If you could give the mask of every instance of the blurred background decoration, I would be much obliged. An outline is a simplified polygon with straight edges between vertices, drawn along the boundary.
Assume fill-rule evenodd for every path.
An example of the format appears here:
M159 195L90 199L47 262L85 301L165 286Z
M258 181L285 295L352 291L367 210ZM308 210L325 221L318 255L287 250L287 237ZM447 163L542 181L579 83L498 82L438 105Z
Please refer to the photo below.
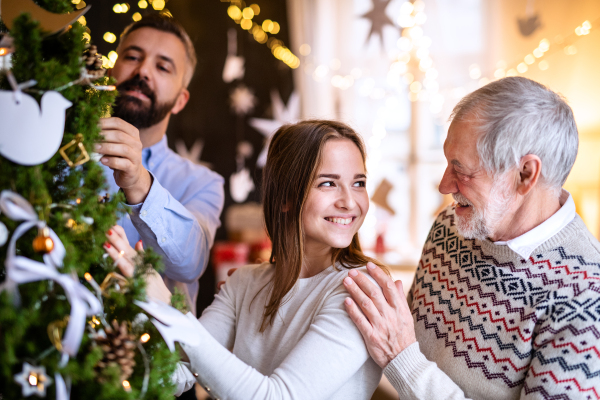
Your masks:
M261 154L274 128L300 118L332 118L347 122L362 134L368 147L369 192L372 196L371 210L361 230L361 240L367 249L395 268L395 274L406 279L408 285L430 225L437 212L452 200L439 194L436 188L446 166L442 149L452 108L461 97L492 80L518 74L540 82L565 95L574 110L580 133L580 154L565 187L572 193L579 213L593 234L600 236L600 104L600 76L596 73L600 60L600 3L594 0L261 0L247 2L232 0L144 0L126 3L89 0L94 9L86 22L106 66L115 62L118 36L127 24L155 11L171 15L181 21L195 42L199 64L190 88L192 98L184 111L172 119L168 133L169 145L183 155L206 164L226 178L226 207L223 216L214 258L217 264L237 265L268 257L268 241L261 229L260 200ZM214 285L214 272L206 273L204 285ZM204 290L206 297L199 302L212 300L211 290ZM80 8L86 7L85 0L72 0Z

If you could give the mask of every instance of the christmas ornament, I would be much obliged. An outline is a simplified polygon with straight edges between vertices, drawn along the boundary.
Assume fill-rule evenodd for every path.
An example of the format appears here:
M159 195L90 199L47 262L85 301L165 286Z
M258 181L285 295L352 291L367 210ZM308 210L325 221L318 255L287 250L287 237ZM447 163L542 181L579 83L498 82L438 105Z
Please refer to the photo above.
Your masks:
M396 26L386 13L386 9L389 4L392 0L373 0L373 9L370 11L360 16L360 18L365 18L371 20L371 28L369 34L367 38L367 42L371 39L374 34L378 35L381 42L383 42L383 27L387 25L394 27Z
M164 303L151 300L144 302L136 300L133 302L153 317L151 321L159 331L165 342L171 351L175 351L175 347L174 342L176 341L187 344L191 346L195 346L199 344L199 336L194 334L194 323L190 318L174 308ZM196 318L191 314L188 314L194 319Z
M388 200L388 194L394 187L388 180L384 178L377 187L371 198L374 204L390 213L392 216L395 215L395 210L389 205Z
M7 264L10 257L15 255L16 240L24 233L36 226L39 228L47 227L45 222L38 220L37 214L29 202L20 195L9 190L5 190L0 193L0 210L9 218L15 221L24 221L15 231L10 241L7 257ZM54 244L54 250L43 256L44 262L48 265L55 269L62 266L62 261L66 253L64 246L52 229L49 228L49 236L52 240Z
M96 343L102 350L104 354L103 359L96 364L97 370L102 370L112 365L119 367L121 371L119 380L123 381L130 377L133 371L135 364L134 358L135 354L134 350L136 346L135 341L135 336L128 332L126 320L119 325L117 321L113 320L111 326L105 328L102 333L97 333L92 336Z
M0 91L0 121L2 121L2 133L0 137L0 154L13 162L24 165L37 165L48 161L59 149L63 136L65 120L65 110L73 104L65 99L60 93L53 91L46 92L41 98L41 108L34 98L19 91Z
M247 198L249 194L255 187L249 171L247 168L244 168L240 171L232 174L230 178L230 192L232 199L238 203L244 202Z
M533 34L537 29L541 27L541 23L539 19L539 14L535 14L534 9L534 0L528 0L526 8L526 17L517 19L519 30L522 36L527 37Z
M22 396L27 397L35 394L37 397L45 397L47 387L52 383L52 379L47 374L44 366L37 367L33 366L26 362L23 362L23 369L21 373L14 376L15 381L22 386Z
M278 92L274 89L271 93L271 105L273 116L273 120L257 118L253 118L249 120L249 124L263 135L266 139L265 144L257 160L257 166L261 168L265 166L269 146L272 137L279 128L284 125L294 123L298 121L300 116L300 99L296 92L291 94L286 107Z
M253 155L253 149L251 144L247 141L243 141L238 144L237 149L236 161L237 165L237 172L231 175L230 180L230 193L233 200L239 203L245 202L249 194L255 187L252 177L250 175L250 171L245 166L245 160Z
M82 58L86 67L80 72L82 72L80 80L77 82L80 84L91 84L91 82L96 80L105 76L106 71L103 67L102 56L97 50L97 46L86 44L86 51Z
M62 352L62 342L63 334L65 329L68 325L69 320L69 316L65 316L62 320L57 320L52 322L48 324L47 331L49 338L51 342L56 348L60 352Z
M190 149L188 150L183 140L179 139L175 143L175 148L178 154L185 159L189 160L195 164L202 165L210 169L212 166L211 164L200 160L202 154L203 148L203 141L198 139L194 143Z
M0 33L0 56L6 56L14 52L14 41L12 37L7 33Z
M245 86L246 85L241 84L232 91L230 95L230 104L232 109L237 115L241 116L246 115L252 112L258 101L254 94L252 90Z
M0 247L4 245L6 242L8 238L9 234L8 230L5 224L1 222L0 223Z
M222 76L224 82L229 83L237 79L243 79L245 72L244 65L245 61L243 57L237 55L237 33L234 28L230 28L227 33L228 37L228 54L226 58Z
M120 293L125 293L128 289L128 283L127 279L123 276L115 272L111 272L107 274L107 275L100 286L103 296L108 297L111 290L115 290Z
M33 248L36 252L44 254L50 253L54 248L54 243L50 235L49 229L46 225L42 227L38 228L38 236L34 239L33 244Z
M12 30L14 19L23 13L29 13L33 19L40 22L41 28L49 34L58 33L74 22L89 10L90 5L81 10L65 14L58 14L50 12L38 6L31 0L2 0L0 3L0 14L2 20L9 30Z
M85 163L91 159L85 148L83 144L83 135L80 133L78 133L73 140L58 150L63 158L67 163L69 167L76 167L81 165ZM80 149L80 155L73 162L67 154L67 150L74 146Z

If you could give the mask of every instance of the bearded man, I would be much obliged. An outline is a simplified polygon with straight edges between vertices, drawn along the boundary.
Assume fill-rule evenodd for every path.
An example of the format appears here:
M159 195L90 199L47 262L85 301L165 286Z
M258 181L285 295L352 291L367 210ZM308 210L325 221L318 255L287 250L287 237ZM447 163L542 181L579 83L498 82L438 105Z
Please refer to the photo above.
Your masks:
M102 155L100 161L105 168L106 175L113 192L121 189L132 212L119 221L132 247L141 242L162 255L165 268L163 279L172 292L176 286L185 294L189 308L195 314L199 278L206 267L223 206L224 197L222 177L206 168L185 160L167 147L166 129L171 115L180 112L185 106L189 98L188 86L196 64L195 50L189 37L181 25L171 18L156 15L147 17L127 27L121 36L117 50L119 57L110 73L117 81L118 96L113 109L113 117L100 120L104 142L96 144L96 151Z
M438 216L427 238L412 287L405 299L400 281L395 284L378 268L370 264L367 269L383 290L378 288L359 272L351 271L344 283L354 300L346 299L347 311L362 332L370 353L403 399L600 399L600 245L577 214L571 196L562 188L577 156L578 134L572 111L563 98L540 84L522 77L510 77L490 83L463 98L454 109L444 149L448 165L439 187L440 193L451 194L457 202Z

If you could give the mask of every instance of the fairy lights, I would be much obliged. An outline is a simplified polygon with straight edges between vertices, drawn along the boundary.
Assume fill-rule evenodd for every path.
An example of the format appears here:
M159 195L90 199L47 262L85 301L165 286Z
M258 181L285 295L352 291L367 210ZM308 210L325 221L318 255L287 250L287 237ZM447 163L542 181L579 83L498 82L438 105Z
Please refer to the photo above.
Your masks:
M557 35L552 41L547 38L543 38L535 49L521 60L514 63L509 69L505 61L499 61L493 74L493 79L499 79L526 73L531 67L537 63L538 68L542 71L547 71L550 67L550 63L544 58L550 54L554 54L562 49L565 55L573 55L577 54L577 48L574 44L575 41L589 34L593 26L600 23L600 18L591 23L588 19L574 29L574 32L565 36ZM481 78L479 82L480 87L486 84L491 80L487 78ZM471 78L476 79L471 74L471 69L470 72Z
M230 4L227 9L227 15L244 29L250 33L258 43L265 44L270 48L274 57L280 60L293 69L300 67L300 59L288 48L284 44L281 40L268 36L278 34L281 28L279 23L270 19L266 19L260 24L254 20L256 16L260 14L260 7L256 4L245 6L243 2L239 0L229 0Z

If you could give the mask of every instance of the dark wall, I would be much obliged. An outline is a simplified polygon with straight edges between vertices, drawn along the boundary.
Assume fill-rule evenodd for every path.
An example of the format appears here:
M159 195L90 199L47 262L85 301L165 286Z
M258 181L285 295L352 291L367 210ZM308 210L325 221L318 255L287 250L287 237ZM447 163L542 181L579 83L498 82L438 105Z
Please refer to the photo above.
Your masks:
M258 44L249 33L241 29L227 14L229 3L217 0L170 0L166 7L183 25L194 42L199 64L189 88L191 94L189 103L180 114L172 116L167 133L170 147L174 148L176 139L183 139L189 148L198 138L205 142L201 160L212 164L212 168L225 178L226 208L234 203L229 194L229 176L236 171L236 153L237 143L242 140L250 142L254 149L253 156L245 162L255 179L256 188L249 196L248 201L259 201L260 169L256 169L256 160L264 142L264 137L247 124L247 119L252 117L271 118L270 90L277 89L285 103L293 90L292 70L280 61L274 58L266 44ZM241 81L226 84L222 79L222 73L227 53L227 30L232 27L237 29L238 41L238 54L245 57L246 72L242 82L254 92L259 101L254 111L245 117L237 117L230 109L229 94ZM92 7L86 16L87 24L91 31L92 42L98 45L100 52L105 55L116 48L117 43L109 44L102 39L104 32L109 31L119 35L127 24L132 22L131 17L134 12L140 12L144 15L153 11L150 6L145 11L138 8L136 1L129 2L131 8L127 14L115 14L112 9L114 3L103 0L89 0ZM289 46L289 39L285 0L256 0L262 11L253 19L260 24L265 19L276 20L281 26L281 31L275 36ZM217 239L225 239L226 233L223 227L217 232Z

